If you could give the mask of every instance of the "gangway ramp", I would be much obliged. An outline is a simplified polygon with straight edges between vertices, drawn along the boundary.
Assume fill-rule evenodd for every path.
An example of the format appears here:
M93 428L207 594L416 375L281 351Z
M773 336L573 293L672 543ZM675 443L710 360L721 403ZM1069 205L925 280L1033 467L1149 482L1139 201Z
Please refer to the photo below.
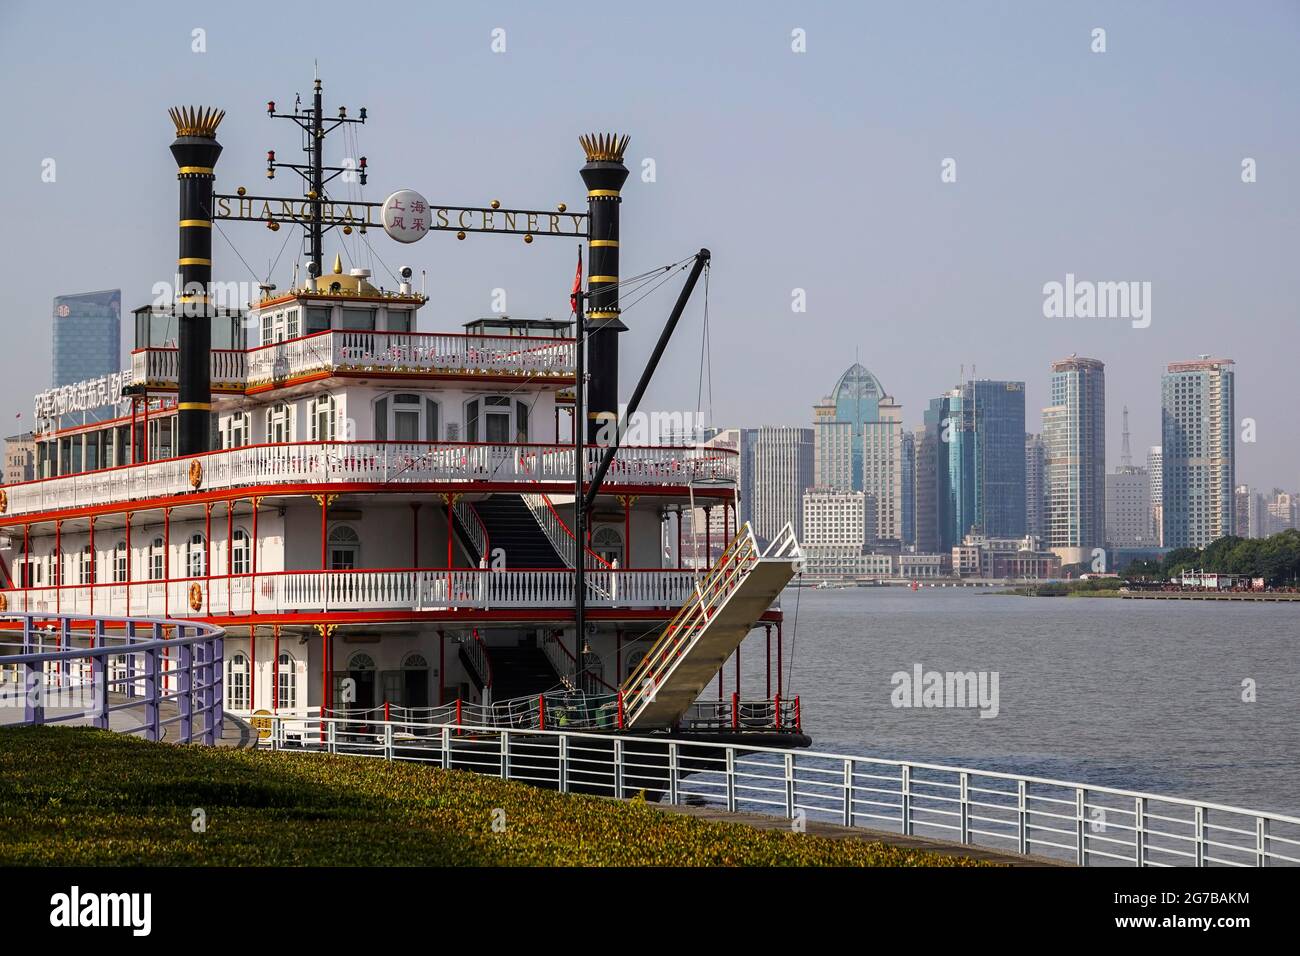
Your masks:
M790 525L786 526L764 553L759 552L751 525L747 521L687 601L622 686L625 727L640 730L668 727L676 724L797 572L802 569L803 557Z

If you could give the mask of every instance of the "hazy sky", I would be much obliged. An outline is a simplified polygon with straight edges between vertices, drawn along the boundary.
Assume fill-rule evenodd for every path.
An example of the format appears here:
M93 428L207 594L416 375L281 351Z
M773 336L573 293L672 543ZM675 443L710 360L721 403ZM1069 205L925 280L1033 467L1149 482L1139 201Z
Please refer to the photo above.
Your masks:
M1257 442L1239 445L1239 481L1300 486L1296 350L1300 190L1300 3L656 3L650 4L376 3L62 4L0 0L0 82L7 112L0 161L1 254L8 276L0 296L8 338L0 352L4 405L31 422L30 395L49 384L52 296L121 286L126 309L148 303L153 283L171 278L176 251L176 187L168 106L201 102L226 108L217 188L298 194L289 174L264 180L265 149L288 161L299 146L293 126L265 118L265 102L309 95L314 57L325 81L326 109L369 107L360 141L373 173L364 198L380 201L394 188L414 187L435 203L546 208L560 201L582 206L580 133L607 129L631 133L622 248L625 277L711 248L712 418L718 424L802 423L856 353L902 404L910 427L929 398L955 383L963 363L983 377L1026 380L1029 430L1038 431L1051 360L1076 352L1107 363L1108 465L1119 463L1121 406L1129 405L1136 458L1159 439L1159 378L1165 363L1209 352L1237 360L1237 415L1257 422ZM430 299L420 327L447 331L491 310L492 289L505 288L512 316L565 315L575 256L573 241L434 234L409 247L372 232L378 278L404 264L428 270ZM1042 285L1070 274L1089 280L1152 282L1151 326L1137 329L1124 319L1044 319ZM694 410L700 375L702 297L697 295L647 399L647 407ZM252 276L224 240L213 237L217 279L262 279L287 237L252 224L227 224L226 233L258 276ZM622 346L626 396L673 300L666 290L630 310ZM292 237L273 278L283 289L300 242ZM957 182L940 182L944 159L956 160ZM792 312L792 290L806 289L807 312ZM1256 160L1257 182L1241 182L1245 157ZM41 182L44 159L56 160L57 182ZM491 51L493 29L505 29L506 53ZM644 158L654 158L657 181L640 181ZM1092 53L1094 27L1105 29L1106 52ZM806 30L806 53L791 51L794 29ZM206 31L206 53L192 52L194 29ZM346 155L339 136L328 159Z

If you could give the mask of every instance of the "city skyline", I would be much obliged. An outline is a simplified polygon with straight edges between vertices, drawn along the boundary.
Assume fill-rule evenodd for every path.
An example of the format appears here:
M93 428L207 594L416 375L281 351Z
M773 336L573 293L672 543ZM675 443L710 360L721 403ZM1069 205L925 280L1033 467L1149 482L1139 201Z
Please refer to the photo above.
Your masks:
M11 413L26 410L48 367L49 337L33 326L55 294L87 288L121 288L126 309L151 302L154 283L171 279L173 197L158 185L173 164L165 149L99 149L88 163L83 142L153 143L166 133L173 90L226 107L221 185L257 187L266 150L294 146L263 114L264 102L307 91L317 58L329 103L373 106L363 142L371 164L370 200L406 185L438 192L443 200L483 204L509 190L574 203L582 194L568 150L586 128L624 128L633 138L625 212L639 230L623 252L629 275L680 258L704 243L713 250L711 338L763 343L757 363L748 350L714 349L712 424L796 424L855 349L905 409L918 410L965 365L992 379L1025 380L1027 409L1047 404L1047 382L1035 370L1072 351L1105 361L1111 386L1107 457L1118 461L1121 406L1130 406L1135 447L1160 443L1158 378L1166 363L1205 353L1233 355L1241 371L1236 412L1257 422L1258 441L1239 448L1238 481L1292 487L1300 480L1300 438L1283 393L1288 369L1282 350L1300 297L1291 261L1300 209L1300 184L1283 172L1300 158L1296 97L1300 66L1289 52L1298 17L1294 5L1261 5L1226 22L1207 4L1091 5L1086 10L949 8L940 32L923 11L904 5L831 12L754 4L744 17L668 4L664 17L618 10L611 41L625 65L594 105L576 105L566 91L581 80L587 43L541 11L507 3L485 12L396 6L393 20L359 21L347 36L320 36L312 50L244 70L250 10L270 35L294 30L296 13L235 4L203 15L164 9L144 24L97 13L64 24L59 47L100 78L91 87L45 64L38 5L15 3L0 14L0 74L26 93L13 105L20 141L0 158L0 199L25 228L0 235L0 255L25 273L9 302L15 329L2 363ZM444 236L409 248L375 239L377 277L405 263L428 273L430 326L450 331L490 310L493 289L505 288L512 316L566 315L573 249L508 247L490 264ZM1151 323L1043 316L1043 286L1067 277L1152 282ZM684 408L697 403L701 304L694 302L646 397L647 407ZM214 277L261 281L288 236L252 229L214 238ZM379 79L353 70L355 44L381 41L397 21L406 32L441 36L439 58L411 58ZM622 372L634 376L658 334L666 307L652 299L629 313ZM89 261L67 261L69 222L97 244ZM680 78L708 68L708 119L698 109L701 87ZM271 280L287 286L296 244L292 239ZM779 390L763 381L776 356L786 361ZM673 30L672 10L690 11L698 30ZM720 200L711 170L737 166ZM491 53L491 29L508 30L508 53ZM1108 52L1089 50L1091 29L1108 29ZM1193 52L1207 49L1224 68L1208 75ZM790 51L793 28L807 31L807 53ZM191 31L206 29L206 53L191 51ZM57 161L57 182L41 182L44 159ZM757 100L774 121L745 122ZM1241 181L1245 157L1257 162L1256 182ZM940 180L944 159L956 160L956 182ZM807 312L791 311L794 289L805 291ZM760 204L774 182L797 184ZM441 95L442 87L474 88L475 96ZM657 164L653 183L640 176L644 159ZM818 219L816 243L798 220ZM673 48L672 64L646 50ZM544 69L553 83L525 83ZM815 163L815 149L843 162ZM29 69L43 82L20 83Z

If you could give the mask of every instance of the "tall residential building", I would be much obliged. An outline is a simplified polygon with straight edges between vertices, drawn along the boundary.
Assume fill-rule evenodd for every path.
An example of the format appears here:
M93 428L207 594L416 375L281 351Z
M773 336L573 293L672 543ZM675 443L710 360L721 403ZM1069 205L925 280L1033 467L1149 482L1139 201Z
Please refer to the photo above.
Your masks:
M1046 542L1047 518L1047 492L1046 445L1041 435L1025 434L1025 494L1026 536L1032 536Z
M805 427L781 426L764 426L751 431L747 441L749 488L745 495L749 508L747 520L751 520L756 535L760 540L769 541L776 537L787 522L793 523L797 540L803 541L803 494L813 483L814 461L813 429Z
M36 447L34 437L31 431L5 439L3 483L9 484L34 480Z
M1163 452L1161 446L1151 446L1148 451L1147 466L1150 484L1151 532L1153 543L1157 546L1163 546Z
M1063 565L1091 564L1096 550L1105 546L1105 397L1104 364L1098 360L1073 356L1051 364L1050 405L1043 409L1043 437L1046 444L1048 483L1048 514L1047 547L1061 557Z
M121 371L121 290L107 290L98 292L58 296L53 299L52 332L52 386L68 385ZM111 409L100 410L65 416L61 424L70 425L105 419L111 415Z
M1251 511L1250 502L1254 493L1248 484L1238 485L1234 492L1234 518L1233 535L1240 538L1252 538L1250 531L1250 519Z
M913 431L904 429L901 434L901 452L900 457L902 476L902 496L901 543L904 548L914 548L916 543L915 494L916 477L915 472L916 459L915 454L915 435Z
M902 407L885 392L878 379L863 366L855 363L838 380L831 394L814 406L814 485L836 490L864 491L875 517L870 523L878 539L901 541L903 519L902 426Z
M1297 496L1287 493L1275 488L1265 502L1265 508L1267 517L1264 523L1266 531L1264 537L1279 533L1288 529L1297 527L1299 514Z
M935 554L940 552L938 533L937 500L937 472L938 435L926 425L913 430L914 476L914 499L915 549L917 554Z
M1202 547L1234 532L1235 476L1234 376L1232 360L1201 357L1197 360L1170 364L1162 379L1162 508L1163 544L1167 547Z
M1106 509L1105 528L1108 547L1119 548L1152 548L1150 517L1150 480L1145 467L1122 465L1114 473L1106 475Z

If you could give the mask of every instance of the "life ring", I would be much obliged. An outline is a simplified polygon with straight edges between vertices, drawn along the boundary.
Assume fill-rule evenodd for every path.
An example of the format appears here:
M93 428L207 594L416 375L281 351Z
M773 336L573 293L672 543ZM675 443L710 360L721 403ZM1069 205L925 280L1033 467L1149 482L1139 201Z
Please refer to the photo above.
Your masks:
M202 482L203 476L203 469L201 464L196 458L190 462L188 473L188 479L192 488L197 489Z
M7 493L4 489L0 488L0 514L7 512Z
M201 586L197 582L191 584L188 595L190 608L194 611L199 611L203 604L203 591Z
M0 592L0 612L7 611L7 596L2 592Z

